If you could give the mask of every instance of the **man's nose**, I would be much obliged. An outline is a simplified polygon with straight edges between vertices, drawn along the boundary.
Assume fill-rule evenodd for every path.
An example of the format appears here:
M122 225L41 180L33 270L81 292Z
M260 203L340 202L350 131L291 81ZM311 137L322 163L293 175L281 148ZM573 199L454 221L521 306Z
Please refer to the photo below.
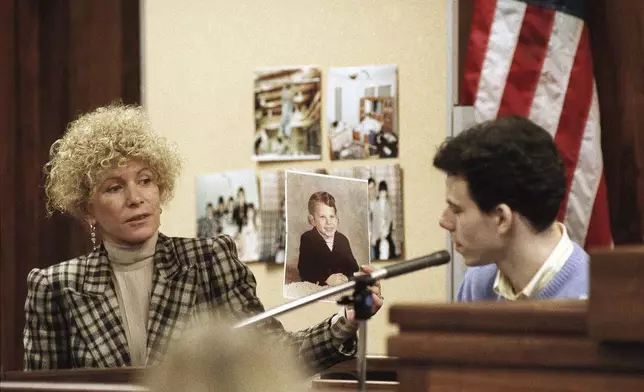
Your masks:
M448 211L445 211L439 220L439 225L444 229L450 232L454 230L454 226L452 220L448 217L449 213Z

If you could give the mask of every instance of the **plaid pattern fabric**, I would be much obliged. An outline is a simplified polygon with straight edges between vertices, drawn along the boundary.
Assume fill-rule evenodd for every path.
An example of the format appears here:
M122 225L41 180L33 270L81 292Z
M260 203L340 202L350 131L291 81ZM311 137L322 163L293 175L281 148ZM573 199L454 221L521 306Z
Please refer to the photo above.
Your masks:
M118 367L131 365L124 328L121 322L110 266L105 249L102 247L90 254L43 269L33 269L28 275L28 292L25 306L26 322L24 333L24 370L96 367ZM154 259L155 266L148 324L148 365L153 365L161 361L169 344L178 339L188 323L212 321L212 317L229 322L243 319L265 310L256 295L256 281L248 267L239 260L233 240L227 236L212 238L171 238L160 234ZM272 344L286 344L294 349L313 371L318 371L355 355L355 338L345 342L339 342L332 337L331 317L305 330L293 333L287 332L279 321L272 319L257 327Z

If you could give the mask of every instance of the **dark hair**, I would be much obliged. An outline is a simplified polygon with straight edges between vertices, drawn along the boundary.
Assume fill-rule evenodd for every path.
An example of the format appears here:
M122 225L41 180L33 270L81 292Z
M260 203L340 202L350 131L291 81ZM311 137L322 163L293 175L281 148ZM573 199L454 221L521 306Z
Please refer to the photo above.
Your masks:
M472 199L483 212L489 212L502 203L507 204L511 209L527 219L537 232L541 232L550 226L555 220L565 193L566 182L563 161L550 134L540 126L525 118L518 116L510 116L481 123L471 127L457 136L443 143L434 158L433 165L451 176L458 175L466 179Z
M337 214L337 209L335 199L330 193L323 191L319 191L321 192L316 192L311 195L308 202L308 208L309 214L313 215L315 211L315 205L319 202L333 208Z
M379 183L378 188L378 192L383 191L383 190L388 192L388 188L387 183L383 180L382 179Z
M224 203L224 199L221 195L218 199L218 204L222 204Z
M375 186L375 179L374 181L373 177L369 177L368 180L368 185L373 183Z

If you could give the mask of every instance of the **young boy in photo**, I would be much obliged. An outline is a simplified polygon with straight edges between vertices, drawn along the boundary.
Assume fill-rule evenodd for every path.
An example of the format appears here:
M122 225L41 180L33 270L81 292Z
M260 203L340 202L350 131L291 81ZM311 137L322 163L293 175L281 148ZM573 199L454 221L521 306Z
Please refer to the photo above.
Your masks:
M337 211L335 199L330 193L322 191L314 193L310 196L308 204L308 220L313 228L301 235L298 269L301 280L317 284L322 286L326 285L333 286L347 281L354 273L359 271L359 266L353 255L348 238L337 230L339 221L337 215Z

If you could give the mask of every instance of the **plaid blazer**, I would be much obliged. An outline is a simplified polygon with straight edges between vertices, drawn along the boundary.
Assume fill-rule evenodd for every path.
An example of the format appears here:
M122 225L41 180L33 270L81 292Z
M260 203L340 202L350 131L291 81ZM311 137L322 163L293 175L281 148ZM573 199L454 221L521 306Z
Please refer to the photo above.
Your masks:
M44 269L33 269L28 276L28 292L25 306L26 320L24 339L24 370L129 366L131 362L124 328L122 324L110 264L103 246L91 253ZM171 238L160 234L154 258L154 274L148 322L148 365L156 364L163 359L167 346L179 337L188 323L205 314L226 320L231 317L241 320L265 310L256 295L256 281L248 267L239 261L234 241L226 235L213 238ZM280 322L273 319L258 327L264 336L297 349L300 356L315 372L350 358L355 352L355 339L339 344L332 339L330 317L320 323L302 331L292 333L285 331Z

